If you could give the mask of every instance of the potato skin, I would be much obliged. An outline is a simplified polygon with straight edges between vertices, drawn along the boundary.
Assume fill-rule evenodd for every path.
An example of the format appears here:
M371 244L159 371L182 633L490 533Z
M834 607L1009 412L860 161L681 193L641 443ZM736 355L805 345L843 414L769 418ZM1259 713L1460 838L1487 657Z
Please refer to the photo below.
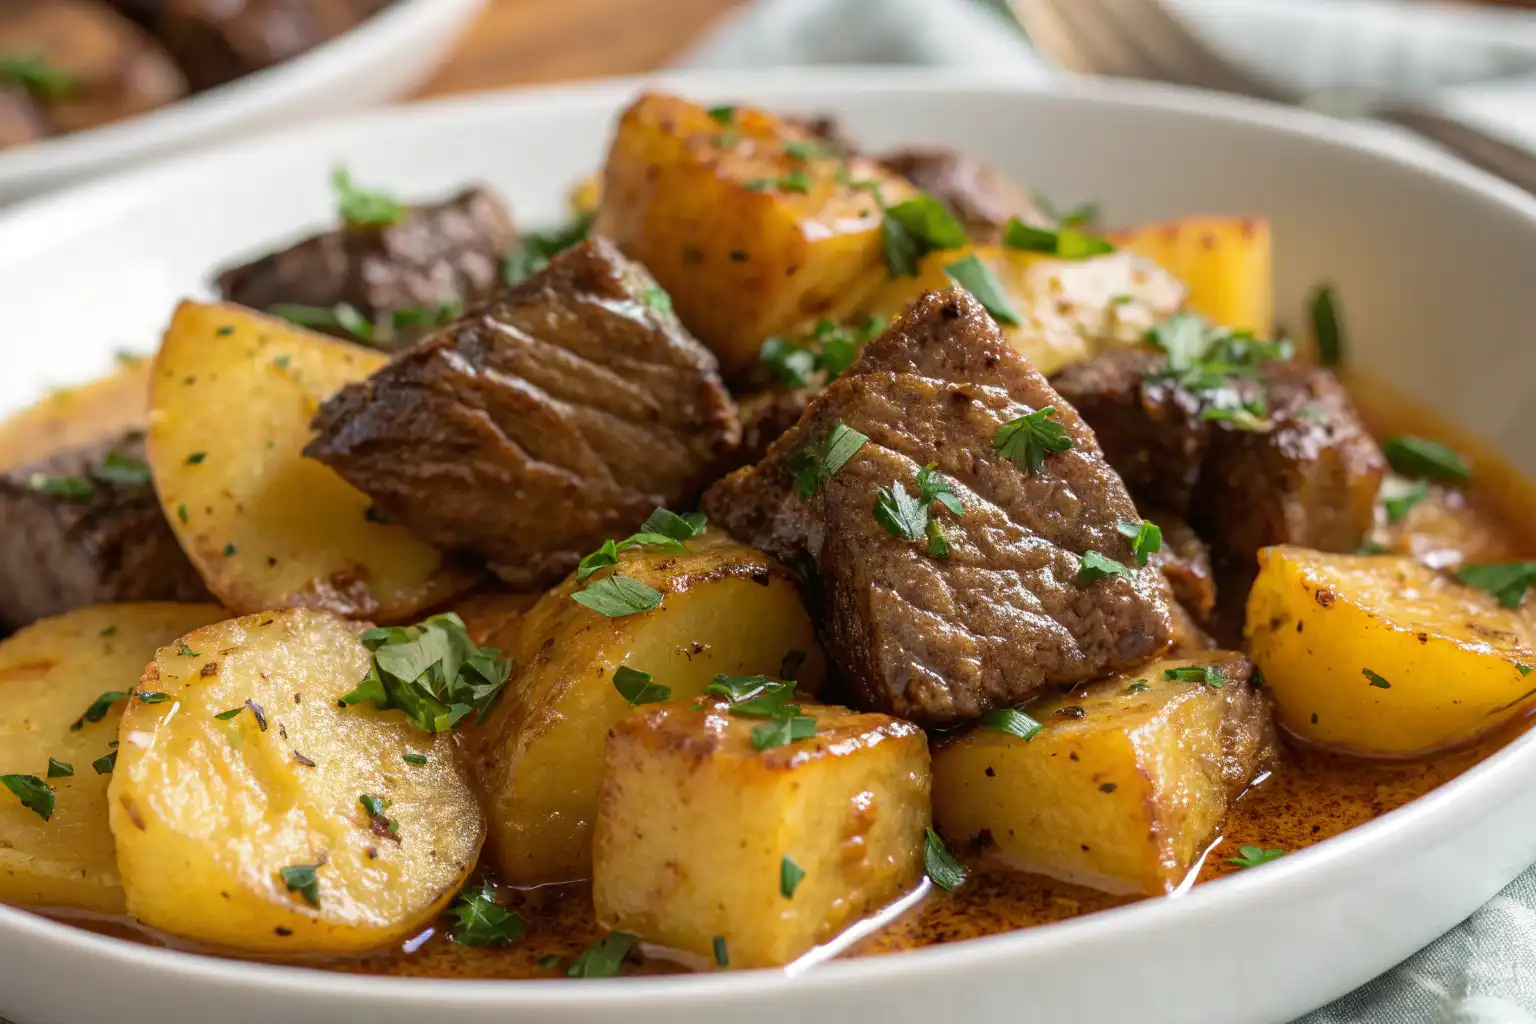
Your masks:
M1164 661L1033 702L1022 710L1044 727L1031 740L979 726L939 746L933 753L935 827L953 843L1001 866L1044 874L1104 890L1160 895L1176 889L1218 828L1233 798L1275 758L1275 739L1268 698L1250 685L1251 663L1233 652L1204 651ZM1226 674L1221 688L1164 676L1168 669L1215 665Z
M1261 338L1272 337L1274 326L1272 283L1272 239L1270 223L1263 218L1206 216L1142 225L1108 235L1122 250L1143 255L1161 266L1189 287L1188 307L1215 323L1239 330L1249 330Z
M1132 346L1142 342L1153 325L1177 311L1185 301L1186 286L1147 258L1130 253L1115 253L1078 260L1061 259L989 243L930 253L920 263L917 276L889 278L861 312L893 319L926 291L954 286L944 267L972 254L992 271L1023 321L1017 326L999 325L1010 345L1046 376L1069 364L1085 361L1105 348Z
M321 401L344 384L362 379L388 361L386 355L310 332L237 306L183 302L176 312L154 365L147 456L163 509L182 546L212 592L237 614L294 606L325 608L343 615L396 623L467 588L476 576L448 565L438 551L401 528L369 520L370 499L323 465L300 455L312 435L309 423Z
M226 613L216 605L145 603L87 607L37 622L0 643L0 774L33 774L55 788L55 809L47 822L6 793L0 791L0 902L121 914L125 900L108 823L108 776L93 771L92 762L110 752L126 701L115 702L100 721L69 728L105 691L132 691L156 650L189 630L223 618ZM49 757L74 767L73 776L47 779Z
M826 156L803 160L785 151L786 144L816 142L807 130L759 109L737 105L728 124L715 119L701 106L671 95L644 94L623 114L606 161L596 233L611 237L627 254L643 263L672 297L674 309L692 333L715 352L728 379L755 364L764 338L788 331L804 321L832 315L879 284L886 274L881 239L881 208L867 189L854 189L848 182L877 181L882 199L893 206L914 194L911 185L869 159ZM748 185L782 180L804 173L806 191Z
M327 612L301 609L252 615L203 628L160 650L144 672L141 690L166 692L172 699L150 705L135 697L123 714L118 762L107 794L129 914L154 928L223 948L258 953L357 954L389 946L416 932L448 903L476 864L485 826L448 733L429 734L409 724L400 711L376 711L371 705L337 706L368 670L370 655L357 638L360 627ZM284 867L318 865L318 907L288 889L279 873ZM359 800L366 793L391 802L384 813L399 823L394 835L375 827ZM425 765L406 762L406 754L426 757ZM242 708L232 719L219 720L218 713Z
M599 924L702 957L712 957L714 936L724 936L732 968L785 965L916 886L922 877L924 833L929 823L930 766L926 736L918 726L887 716L804 702L803 713L817 718L816 735L762 752L754 748L750 734L763 720L730 715L726 701L683 699L637 709L611 729L606 752L606 772L594 843L593 897ZM781 860L788 855L805 874L788 899L781 890Z
M649 673L677 697L698 693L717 673L779 676L782 660L791 649L808 653L798 675L804 690L815 693L825 674L825 662L791 576L765 555L713 529L687 543L686 552L632 549L621 554L617 571L664 592L662 603L653 611L609 619L576 603L570 596L580 588L573 576L500 631L488 633L482 641L516 656L505 694L484 722L465 731L490 829L489 858L502 880L514 884L543 884L591 877L591 834L603 777L603 748L608 729L632 709L612 684L613 672L622 665Z
M1280 723L1293 734L1320 745L1352 753L1390 757L1420 756L1471 741L1536 707L1536 679L1525 674L1536 662L1530 625L1518 611L1502 608L1491 594L1462 585L1406 557L1335 555L1282 545L1259 552L1259 572L1249 596L1245 630L1252 653L1276 701ZM1366 669L1390 685L1383 687L1366 674Z

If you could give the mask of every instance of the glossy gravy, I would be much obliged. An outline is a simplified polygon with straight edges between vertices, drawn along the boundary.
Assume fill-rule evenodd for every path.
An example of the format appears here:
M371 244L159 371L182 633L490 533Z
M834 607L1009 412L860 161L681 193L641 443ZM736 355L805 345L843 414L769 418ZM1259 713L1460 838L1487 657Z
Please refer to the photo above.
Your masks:
M1453 778L1522 734L1531 725L1527 718L1471 747L1412 762L1373 761L1340 756L1285 741L1278 766L1236 803L1191 882L1198 885L1241 869L1228 862L1243 844L1295 852L1396 809ZM297 960L304 966L347 972L466 979L528 979L565 977L565 967L599 936L587 884L502 890L501 903L523 916L528 926L522 940L503 948L462 947L452 942L443 930L429 929L391 953L355 960ZM1426 523L1424 533L1404 539L1419 553L1422 545L1458 546L1473 551L1480 561L1536 556L1536 536L1529 510L1536 507L1536 489L1503 460L1463 431L1409 405L1378 382L1345 375L1362 417L1378 438L1408 431L1447 442L1473 461L1475 476L1460 514ZM1033 927L1129 903L1143 897L1109 894L1037 876L973 869L968 883L952 894L935 890L898 918L857 943L845 956L876 955ZM50 916L112 935L184 950L193 947L124 920L57 912ZM663 956L648 955L626 968L626 973L669 973L687 969Z

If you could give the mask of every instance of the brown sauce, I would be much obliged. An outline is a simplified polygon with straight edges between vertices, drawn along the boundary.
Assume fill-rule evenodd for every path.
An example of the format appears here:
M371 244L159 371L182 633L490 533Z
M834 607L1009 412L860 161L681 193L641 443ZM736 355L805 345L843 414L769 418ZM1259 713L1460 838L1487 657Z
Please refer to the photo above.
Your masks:
M1446 783L1522 734L1531 724L1526 719L1476 745L1416 761L1374 761L1336 755L1286 742L1278 766L1235 804L1192 882L1199 885L1241 869L1228 861L1245 845L1293 852L1322 841L1392 811ZM503 890L500 902L522 915L528 926L522 940L498 950L457 946L442 928L427 930L394 952L357 960L305 960L300 965L345 972L464 979L530 979L563 977L569 961L600 936L586 884ZM977 872L955 893L935 892L894 921L856 944L846 956L877 955L1029 928L1133 902L1140 897L1108 894L1034 875ZM1473 461L1477 473L1463 503L1467 514L1443 526L1441 540L1484 551L1491 535L1505 558L1536 555L1536 534L1528 511L1536 505L1536 489L1487 447L1460 430L1404 402L1381 384L1348 374L1347 381L1365 420L1378 438L1408 431L1447 442ZM64 913L58 919L117 936L182 949L189 947L127 921ZM647 955L625 973L667 973L685 969L661 956Z

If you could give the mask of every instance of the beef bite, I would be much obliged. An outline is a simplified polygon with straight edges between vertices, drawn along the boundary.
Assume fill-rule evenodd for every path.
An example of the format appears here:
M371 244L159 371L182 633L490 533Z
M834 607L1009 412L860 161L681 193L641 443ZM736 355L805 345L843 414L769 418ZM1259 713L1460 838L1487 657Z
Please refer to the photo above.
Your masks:
M132 5L150 19L197 89L214 87L297 56L351 29L387 5L390 0L239 0L158 0L152 3L140 1Z
M364 382L349 386L325 403L314 421L318 435L305 451L373 497L380 511L432 544L481 556L507 582L520 589L549 586L605 539L632 532L656 506L690 508L715 464L739 441L740 423L713 356L688 334L645 269L623 257L609 241L593 238L555 257L547 269L504 291L495 302L424 339Z
M1089 429L1031 365L1010 348L985 310L965 292L928 292L809 407L797 425L772 445L764 461L718 482L705 496L705 511L738 538L809 569L819 585L826 646L861 704L929 725L955 724L1027 698L1049 684L1079 682L1146 661L1169 646L1172 628L1163 583L1154 567L1138 569L1119 523L1140 518L1119 479L1105 462ZM934 492L933 464L963 509L959 515L911 496ZM998 447L999 430L1033 413L1029 435ZM1056 439L1038 460L1029 451L1036 429ZM868 438L849 458L847 429ZM836 427L843 451L827 454ZM1059 432L1040 424L1045 409Z
M1354 551L1372 524L1374 499L1387 465L1343 388L1328 370L1283 358L1253 357L1234 362L1232 350L1173 373L1166 353L1144 348L1107 353L1057 374L1051 382L1094 429L1108 459L1141 503L1167 509L1187 520L1210 545L1219 564L1250 571L1256 551L1271 544L1293 544L1330 552Z
M939 199L960 218L972 242L993 243L1000 241L1007 222L1014 217L1032 225L1049 226L1052 222L1027 191L999 171L977 159L957 150L946 148L907 148L884 155L878 159L887 169L909 180L920 189Z
M39 464L0 473L0 628L17 629L39 619L91 604L144 601L202 602L212 599L175 538L160 509L144 459L143 434L131 432L113 440L63 452Z
M343 304L353 307L370 326L374 342L386 348L403 347L438 325L440 310L448 314L488 299L501 284L501 260L515 238L510 212L498 196L487 187L471 187L443 201L399 207L393 217L385 216L372 223L344 222L340 228L307 238L288 248L218 274L216 284L222 298L262 311L280 311L283 306L310 307L323 313ZM323 320L305 325L347 338L356 338L353 328Z

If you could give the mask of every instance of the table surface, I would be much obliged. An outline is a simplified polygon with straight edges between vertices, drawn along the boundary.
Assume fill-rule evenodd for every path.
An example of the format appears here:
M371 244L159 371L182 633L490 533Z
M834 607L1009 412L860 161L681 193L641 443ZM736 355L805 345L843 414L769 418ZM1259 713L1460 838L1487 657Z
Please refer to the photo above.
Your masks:
M742 5L743 0L492 0L451 59L423 91L421 95L438 95L524 84L644 72L667 66L728 10Z

